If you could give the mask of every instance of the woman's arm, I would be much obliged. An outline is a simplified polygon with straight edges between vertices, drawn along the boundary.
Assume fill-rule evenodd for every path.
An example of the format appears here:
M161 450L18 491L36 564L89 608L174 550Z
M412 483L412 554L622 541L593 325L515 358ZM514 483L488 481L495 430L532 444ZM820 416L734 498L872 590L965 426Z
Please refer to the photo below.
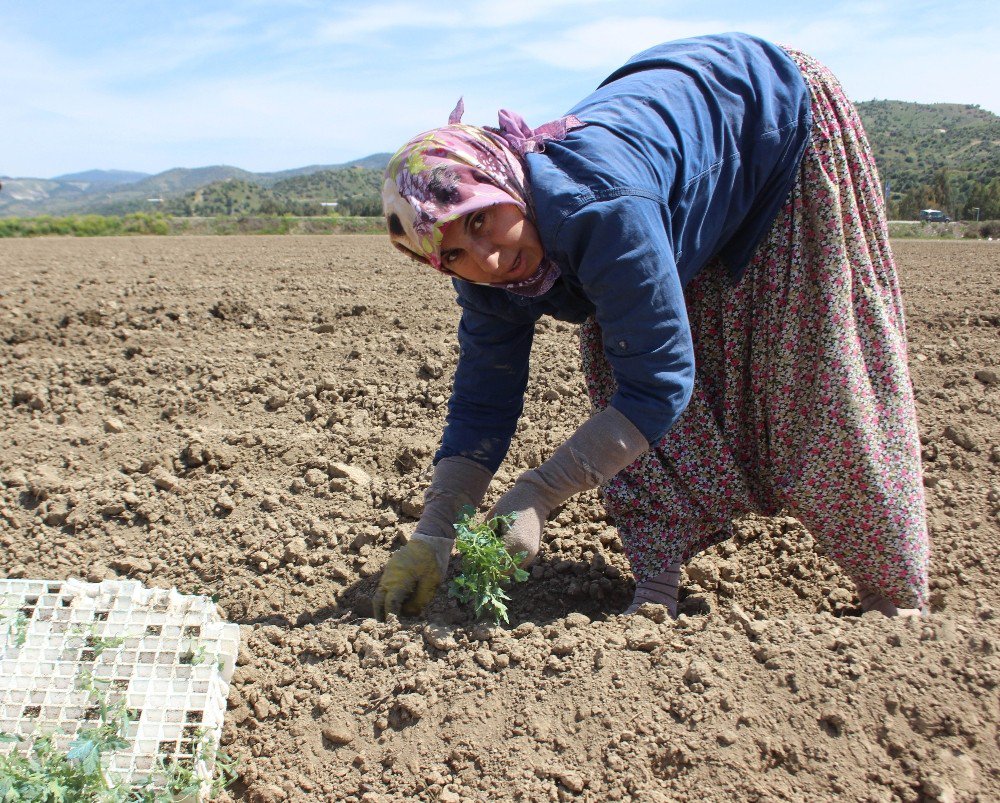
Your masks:
M495 472L505 457L522 411L529 372L529 360L534 331L535 315L523 309L494 310L476 302L474 293L459 293L459 300L463 311L458 333L460 351L441 446L435 457L435 462L445 457L460 456L484 465L491 473Z
M506 315L485 310L459 292L463 313L459 332L460 354L441 447L435 458L434 476L424 498L424 508L413 537L392 555L386 565L373 599L373 612L379 620L390 614L419 614L427 604L445 576L455 537L453 526L462 505L479 505L492 477L507 452L521 412L528 375L528 365L535 320L528 312L515 310Z
M511 554L527 553L526 564L537 554L545 520L556 506L571 496L605 482L634 461L672 426L690 398L694 377L693 350L681 285L672 251L664 208L653 198L633 195L592 202L568 218L559 232L563 258L594 307L602 332L605 352L618 386L610 406L591 417L539 467L523 473L496 505L495 513L517 515L503 538Z
M642 432L649 443L655 443L668 431L689 401L694 381L694 353L677 262L680 255L674 255L668 209L658 199L635 192L603 199L598 197L567 217L557 233L558 248L587 296L596 308L595 314L602 331L605 354L619 387L610 403Z

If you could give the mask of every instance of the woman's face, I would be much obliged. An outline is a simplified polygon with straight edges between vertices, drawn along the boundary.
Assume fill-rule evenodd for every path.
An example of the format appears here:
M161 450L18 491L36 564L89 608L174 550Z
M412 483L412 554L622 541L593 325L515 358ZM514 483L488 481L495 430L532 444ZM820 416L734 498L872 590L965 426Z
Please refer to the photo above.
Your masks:
M442 232L441 253L442 267L453 274L470 282L491 284L517 282L530 278L536 271L545 255L536 228L515 204L500 204L474 211L446 225Z

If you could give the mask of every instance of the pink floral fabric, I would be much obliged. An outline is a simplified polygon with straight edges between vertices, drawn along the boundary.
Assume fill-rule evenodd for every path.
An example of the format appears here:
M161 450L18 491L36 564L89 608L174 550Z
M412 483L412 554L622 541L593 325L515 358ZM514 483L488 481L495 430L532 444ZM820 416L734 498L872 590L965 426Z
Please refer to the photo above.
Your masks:
M686 288L685 295L695 347L697 374L692 400L672 430L651 450L601 488L608 511L618 527L638 582L731 536L733 519L747 512L771 514L785 507L802 522L834 561L855 580L881 592L899 607L922 607L927 603L929 551L914 401L908 372L903 307L888 236L878 175L860 120L832 73L809 56L789 50L811 87L814 128L794 189L743 278L735 287L722 263L709 264ZM581 354L591 400L601 410L615 393L615 382L603 352L599 326L592 320L581 327Z

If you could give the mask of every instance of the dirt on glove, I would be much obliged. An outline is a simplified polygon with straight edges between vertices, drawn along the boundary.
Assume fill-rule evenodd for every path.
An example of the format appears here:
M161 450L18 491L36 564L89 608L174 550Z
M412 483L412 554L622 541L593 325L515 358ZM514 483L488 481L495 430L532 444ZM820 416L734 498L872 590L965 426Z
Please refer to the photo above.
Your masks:
M254 237L1 240L0 260L0 576L135 580L215 596L244 635L222 741L240 763L240 779L222 798L243 801L753 800L984 801L1000 799L1000 593L997 570L1000 517L1000 242L898 242L934 552L931 614L919 620L860 616L851 584L792 517L747 518L735 537L685 567L680 620L664 620L662 608L620 619L634 591L620 546L594 492L570 500L551 521L530 581L513 589L509 627L481 625L441 591L424 620L372 621L370 597L386 556L413 530L441 429L456 353L457 310L449 282L397 255L383 237ZM537 465L589 414L572 326L545 320L539 324L526 407L515 442L484 506L494 501L523 469Z

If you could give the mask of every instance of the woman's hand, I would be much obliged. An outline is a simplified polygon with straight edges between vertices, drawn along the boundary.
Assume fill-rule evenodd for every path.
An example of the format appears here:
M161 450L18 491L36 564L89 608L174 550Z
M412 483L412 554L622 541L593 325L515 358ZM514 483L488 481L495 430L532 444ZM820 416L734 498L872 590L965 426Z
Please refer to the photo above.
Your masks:
M552 509L546 496L544 487L540 489L533 472L527 472L518 479L510 490L500 498L487 516L489 518L512 513L516 514L514 521L500 533L508 554L515 556L522 552L528 553L520 564L520 568L524 568L533 563L540 548L541 534L546 520Z
M463 506L477 507L484 495L493 474L487 468L466 458L456 456L441 459L435 467L431 483L425 494L424 508L414 536L392 555L385 566L373 600L373 608L376 619L383 621L386 614L419 615L432 598L447 572L448 562L454 544L456 516Z
M373 599L373 612L377 620L384 621L386 614L414 616L419 615L433 597L445 575L454 540L416 533L411 539L391 556L385 566Z

